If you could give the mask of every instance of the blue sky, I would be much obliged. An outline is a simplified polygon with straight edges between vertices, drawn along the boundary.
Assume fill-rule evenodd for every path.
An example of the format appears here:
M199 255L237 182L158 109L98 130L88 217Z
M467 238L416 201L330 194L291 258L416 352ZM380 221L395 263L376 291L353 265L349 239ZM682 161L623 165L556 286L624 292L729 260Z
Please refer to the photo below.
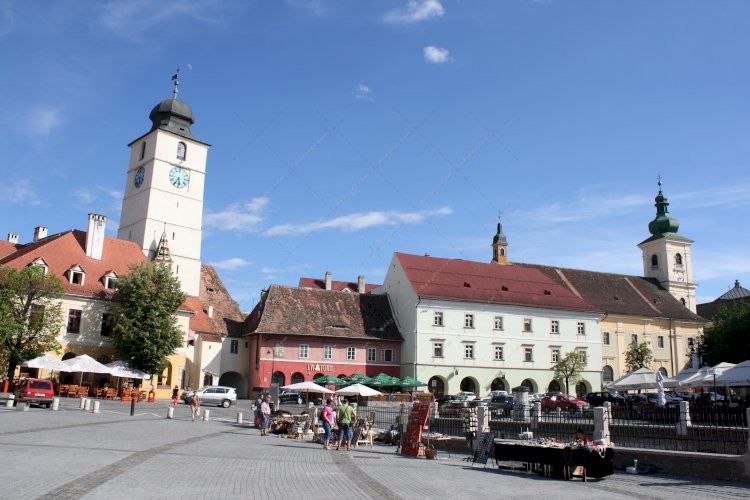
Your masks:
M150 108L171 95L170 76L180 67L180 98L190 104L196 117L193 134L210 145L205 196L203 261L213 263L242 309L250 310L269 283L296 284L300 276L322 277L329 269L335 279L381 282L394 251L487 261L499 213L508 239L510 260L640 275L643 267L637 243L647 238L659 174L682 234L694 240L693 259L699 304L724 293L737 279L750 288L750 174L746 166L750 157L750 2L638 1L325 1L55 1L19 2L0 0L0 165L0 234L20 233L22 243L32 240L34 226L43 225L52 233L85 226L88 212L105 213L110 236L116 233L128 159L127 144L150 129Z

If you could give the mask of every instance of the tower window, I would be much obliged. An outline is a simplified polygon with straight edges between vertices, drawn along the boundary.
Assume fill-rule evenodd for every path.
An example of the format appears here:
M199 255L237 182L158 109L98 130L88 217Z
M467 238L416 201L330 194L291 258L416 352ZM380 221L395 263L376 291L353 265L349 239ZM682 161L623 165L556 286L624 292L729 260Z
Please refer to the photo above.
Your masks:
M237 354L238 352L238 344L239 346L238 340L234 339L232 339L230 343L230 353L233 354Z
M683 260L682 257L680 253L677 253L675 256L674 261L675 259L675 264L679 266L683 264Z
M140 152L140 160L143 160L145 156L146 144L145 140L144 142L141 143Z
M186 158L186 144L183 142L179 142L177 148L177 155L176 155L178 160L185 160Z
M500 249L500 254L501 256L505 256L505 249L503 248Z
M651 256L651 264L652 268L658 268L658 256L655 254Z

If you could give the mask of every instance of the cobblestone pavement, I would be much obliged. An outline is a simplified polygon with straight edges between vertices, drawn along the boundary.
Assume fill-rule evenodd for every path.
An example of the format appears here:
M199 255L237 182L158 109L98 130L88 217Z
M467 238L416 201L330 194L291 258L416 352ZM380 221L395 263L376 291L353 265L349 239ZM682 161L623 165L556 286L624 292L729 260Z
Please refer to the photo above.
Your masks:
M248 423L236 424L238 410L250 421L249 402L240 402L240 408L209 408L211 420L192 422L186 405L177 406L174 419L166 419L168 402L140 403L131 417L129 404L116 401L102 401L99 413L81 411L76 399L62 400L59 412L34 407L26 411L0 406L0 456L4 457L0 473L1 498L105 498L110 499L229 498L279 499L284 498L327 499L343 494L356 499L413 499L449 497L453 499L497 498L546 498L577 499L599 497L618 499L750 498L750 485L662 475L631 475L619 472L599 482L566 481L496 469L491 462L485 467L464 462L461 455L442 453L436 461L398 456L392 446L379 445L350 451L327 451L312 442L269 436L264 438Z

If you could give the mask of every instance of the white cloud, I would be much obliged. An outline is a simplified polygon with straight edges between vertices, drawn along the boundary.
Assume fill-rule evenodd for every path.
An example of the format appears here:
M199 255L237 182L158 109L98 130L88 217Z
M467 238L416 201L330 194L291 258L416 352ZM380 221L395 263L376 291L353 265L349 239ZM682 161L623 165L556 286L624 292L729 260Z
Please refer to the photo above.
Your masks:
M446 11L439 0L409 0L406 8L392 10L386 13L383 18L385 22L396 24L411 24L427 20L434 17L441 17Z
M28 179L21 179L9 184L4 184L0 185L0 199L13 203L32 205L39 205L40 201L35 191L32 187L32 182Z
M188 17L195 20L215 24L221 23L221 10L227 6L216 0L195 0L191 1L179 0L163 0L159 2L154 2L150 0L113 0L101 5L98 20L103 27L123 37L132 38L137 34L159 25L165 25L179 17Z
M47 136L55 128L61 124L60 113L59 109L47 107L37 107L29 112L24 121L24 129L27 134L33 136Z
M360 83L353 93L354 98L357 100L361 100L365 99L373 101L372 94L372 90L367 86Z
M268 236L275 236L293 234L305 234L327 230L339 230L347 232L355 232L372 227L403 224L418 224L423 222L428 218L449 215L453 211L448 207L443 207L435 210L414 212L374 211L363 213L356 213L342 216L327 220L313 222L306 224L283 224L274 226L263 233Z
M426 61L434 64L440 64L453 61L453 58L449 56L449 51L443 48L432 46L428 46L423 49L424 53L424 57Z
M89 205L93 203L97 198L95 194L88 188L84 187L78 187L74 192L74 196L79 204L84 205Z
M232 270L240 268L245 267L251 264L250 262L244 259L240 258L231 258L225 260L210 263L214 268L222 270Z
M257 197L247 202L235 203L218 212L207 212L204 216L203 222L204 228L228 231L251 232L259 231L258 224L264 220L263 216L260 213L269 201L267 197Z

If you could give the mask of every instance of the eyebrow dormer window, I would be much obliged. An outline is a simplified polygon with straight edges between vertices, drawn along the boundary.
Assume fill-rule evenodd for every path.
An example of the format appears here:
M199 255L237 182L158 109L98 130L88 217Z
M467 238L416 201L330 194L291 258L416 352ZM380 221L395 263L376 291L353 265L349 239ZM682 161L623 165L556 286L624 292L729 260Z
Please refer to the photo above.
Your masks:
M177 155L176 155L178 160L185 160L186 158L186 144L183 142L179 142L177 146Z

